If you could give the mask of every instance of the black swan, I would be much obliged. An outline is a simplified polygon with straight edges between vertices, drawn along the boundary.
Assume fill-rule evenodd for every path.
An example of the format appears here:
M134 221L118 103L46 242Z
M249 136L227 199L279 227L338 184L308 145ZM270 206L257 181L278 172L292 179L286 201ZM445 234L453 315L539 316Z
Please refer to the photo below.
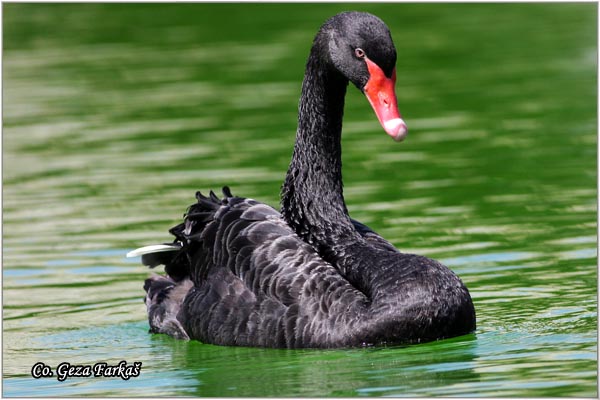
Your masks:
M475 311L469 292L459 278L444 265L422 256L402 253L366 226L349 218L342 191L341 146L342 115L347 84L351 82L366 95L386 132L396 140L402 140L408 131L398 112L394 88L396 53L389 30L380 19L367 13L345 12L326 20L316 36L307 62L299 106L298 126L293 155L282 189L281 214L269 206L251 199L236 197L224 186L221 200L212 191L207 198L198 191L196 203L189 207L183 222L169 231L176 237L173 243L145 247L131 252L128 256L142 255L142 262L151 268L164 263L167 276L153 275L144 284L151 332L167 334L179 339L194 339L211 344L284 348L316 347L325 348L424 342L466 334L475 330Z

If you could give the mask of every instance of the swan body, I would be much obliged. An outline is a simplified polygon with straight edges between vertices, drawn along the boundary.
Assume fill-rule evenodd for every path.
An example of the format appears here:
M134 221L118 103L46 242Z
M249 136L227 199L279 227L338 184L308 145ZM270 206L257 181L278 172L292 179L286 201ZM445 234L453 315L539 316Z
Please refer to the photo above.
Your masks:
M350 81L365 93L383 128L395 141L403 140L407 133L406 125L398 113L394 89L396 52L388 29L379 18L366 13L348 12L339 14L326 21L316 36L308 59L299 107L298 126L293 156L282 189L281 212L254 200L233 196L229 188L223 187L223 196L196 194L197 202L189 207L183 222L170 230L175 237L173 243L145 247L133 252L133 256L142 255L142 262L151 267L164 264L166 275L152 275L144 284L151 332L164 333L180 339L194 339L213 344L288 348L311 347L325 348L422 342L466 334L475 329L475 310L467 288L451 270L438 262L422 256L403 253L369 228L349 217L343 196L341 170L341 126L346 87Z

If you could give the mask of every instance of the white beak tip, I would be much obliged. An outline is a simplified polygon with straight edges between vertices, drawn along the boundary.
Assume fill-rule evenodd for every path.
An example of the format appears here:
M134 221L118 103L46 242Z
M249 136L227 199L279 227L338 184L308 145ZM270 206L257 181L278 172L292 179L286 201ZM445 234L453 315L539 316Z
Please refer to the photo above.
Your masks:
M400 118L395 118L384 122L384 129L395 141L399 142L404 140L408 133L408 129L406 123Z

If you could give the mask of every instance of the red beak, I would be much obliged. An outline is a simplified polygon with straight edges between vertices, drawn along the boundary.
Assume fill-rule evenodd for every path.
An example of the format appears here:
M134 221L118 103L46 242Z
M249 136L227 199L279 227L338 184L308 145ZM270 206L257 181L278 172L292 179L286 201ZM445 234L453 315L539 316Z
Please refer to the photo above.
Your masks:
M402 141L406 136L408 132L408 128L402 119L398 110L397 101L395 92L396 70L394 70L391 78L387 78L381 68L376 64L367 58L365 58L370 75L369 79L363 90L366 96L374 110L382 126L388 135L397 141Z

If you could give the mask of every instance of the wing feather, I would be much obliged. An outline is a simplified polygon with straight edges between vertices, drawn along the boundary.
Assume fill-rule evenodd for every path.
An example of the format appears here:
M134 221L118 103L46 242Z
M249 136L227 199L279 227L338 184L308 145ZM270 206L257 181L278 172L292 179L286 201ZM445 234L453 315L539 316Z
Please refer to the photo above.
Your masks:
M332 323L351 325L352 321L342 313L349 307L354 310L368 304L365 296L350 285L334 267L321 259L314 248L300 239L272 207L252 200L232 196L230 190L223 188L224 198L219 200L212 191L207 197L197 192L197 203L190 207L183 222L170 230L179 248L167 261L165 271L173 285L190 280L194 284L177 310L176 316L188 337L210 343L276 347L323 346L341 340L330 334ZM169 333L174 329L162 328L162 332Z

